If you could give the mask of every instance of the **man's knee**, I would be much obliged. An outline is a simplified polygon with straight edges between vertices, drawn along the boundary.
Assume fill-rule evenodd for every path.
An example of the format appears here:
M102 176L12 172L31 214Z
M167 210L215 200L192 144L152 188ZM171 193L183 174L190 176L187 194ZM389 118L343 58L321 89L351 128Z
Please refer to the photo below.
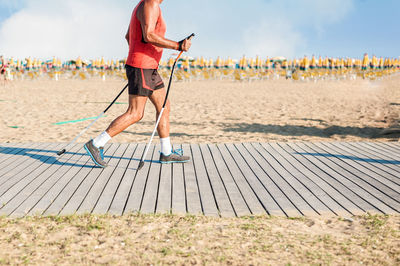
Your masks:
M144 112L136 111L128 111L127 114L129 118L129 120L132 124L137 122L141 120L143 118L144 114Z

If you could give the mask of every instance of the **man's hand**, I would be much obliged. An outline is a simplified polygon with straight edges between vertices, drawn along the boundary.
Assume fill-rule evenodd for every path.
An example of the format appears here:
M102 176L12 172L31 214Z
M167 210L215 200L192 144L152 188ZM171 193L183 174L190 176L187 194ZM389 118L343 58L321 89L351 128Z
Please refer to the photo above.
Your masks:
M179 42L179 50L182 51L186 52L190 49L191 45L191 43L192 35L190 38L186 39L183 40Z

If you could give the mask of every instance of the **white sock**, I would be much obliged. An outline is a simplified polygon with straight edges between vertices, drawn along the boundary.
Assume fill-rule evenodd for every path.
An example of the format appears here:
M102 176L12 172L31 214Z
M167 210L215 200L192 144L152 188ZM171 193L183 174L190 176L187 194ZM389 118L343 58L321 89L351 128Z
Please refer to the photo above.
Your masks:
M170 137L166 137L168 138L160 138L161 149L161 153L162 153L167 156L169 156L172 152L172 147L170 141Z
M112 139L106 131L104 131L97 137L93 140L93 145L97 148L104 147L106 143L110 140Z

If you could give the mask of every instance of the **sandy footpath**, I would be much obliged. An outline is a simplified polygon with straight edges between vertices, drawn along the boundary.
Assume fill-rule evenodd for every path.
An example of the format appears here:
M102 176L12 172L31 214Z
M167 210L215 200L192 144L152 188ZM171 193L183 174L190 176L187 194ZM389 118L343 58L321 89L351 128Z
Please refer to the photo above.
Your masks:
M260 142L277 141L330 141L337 140L354 141L397 140L396 135L389 138L372 138L383 129L398 124L400 108L400 75L378 81L369 81L365 80L347 81L296 82L284 80L271 80L250 82L216 81L173 82L171 97L172 106L171 121L171 136L174 143ZM67 80L53 81L44 79L31 81L15 81L4 85L0 82L0 142L67 142L74 138L90 121L61 125L53 125L53 123L97 116L119 92L124 85L124 81L115 79L106 81L96 80ZM152 104L148 102L144 119L113 139L113 142L146 142L154 126L155 112ZM112 120L127 109L127 92L119 100L120 104L114 105L103 119L97 122L78 142L84 142L88 139L97 135L107 127Z

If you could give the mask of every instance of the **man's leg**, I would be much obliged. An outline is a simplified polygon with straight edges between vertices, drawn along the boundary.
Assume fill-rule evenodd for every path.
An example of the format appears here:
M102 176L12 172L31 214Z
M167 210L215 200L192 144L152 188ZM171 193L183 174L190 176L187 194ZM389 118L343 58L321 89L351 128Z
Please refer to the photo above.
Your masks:
M142 96L133 95L129 95L129 106L126 112L114 120L106 130L110 137L113 137L120 133L133 124L136 123L142 119L144 112L144 110L148 97Z
M190 157L177 153L176 152L172 153L172 148L169 135L170 131L170 124L169 120L170 110L170 103L168 99L157 129L160 139L161 148L161 152L160 159L161 163L169 163L186 162L190 160ZM166 93L165 87L161 89L156 90L149 98L154 105L156 109L156 121L160 114L165 99Z
M129 95L129 106L126 112L122 115L115 119L110 125L107 130L103 132L97 137L93 140L91 140L84 145L84 147L95 163L97 165L100 167L105 167L108 165L104 162L103 149L104 145L113 137L121 132L131 125L141 120L143 116L144 110L145 105L148 97L143 96Z
M169 137L170 129L169 119L170 109L170 103L167 99L167 103L163 112L163 114L159 124L157 128L157 131L160 137L161 138L165 138ZM153 93L149 98L154 105L156 109L156 118L157 120L160 113L166 96L166 92L165 88L163 88L153 92Z
M168 100L157 128L157 131L160 138L161 149L161 153L168 156L172 153L172 148L169 135L170 127L169 123L170 105L169 100ZM154 92L149 98L154 105L156 110L156 121L160 114L165 99L166 93L165 87Z

